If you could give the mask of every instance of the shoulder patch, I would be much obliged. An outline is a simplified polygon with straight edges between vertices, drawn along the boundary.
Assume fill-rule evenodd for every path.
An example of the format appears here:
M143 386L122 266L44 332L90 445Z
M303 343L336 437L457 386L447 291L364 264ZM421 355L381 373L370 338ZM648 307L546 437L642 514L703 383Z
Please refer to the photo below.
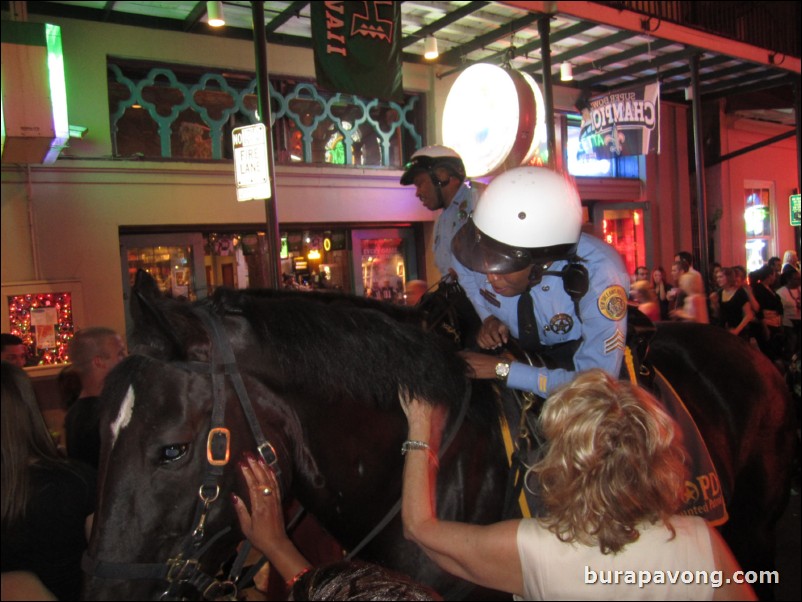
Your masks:
M622 320L627 314L627 296L624 288L619 285L614 285L605 289L600 296L598 300L598 306L601 313L607 318L611 320L618 321Z

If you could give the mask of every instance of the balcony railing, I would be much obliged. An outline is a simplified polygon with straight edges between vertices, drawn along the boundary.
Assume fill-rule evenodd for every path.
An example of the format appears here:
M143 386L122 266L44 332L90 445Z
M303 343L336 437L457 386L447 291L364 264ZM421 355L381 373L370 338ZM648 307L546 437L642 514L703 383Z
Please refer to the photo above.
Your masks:
M733 1L729 2L711 1L599 1L595 3L623 10L628 10L661 20L696 29L786 55L800 57L800 2L759 1ZM653 23L648 25L650 30L655 32L660 23Z
M108 63L110 112L113 152L116 158L139 158L155 160L232 160L231 131L236 127L257 123L256 77L252 74L225 73L182 65L149 65L122 59L110 59ZM306 163L399 169L407 156L423 144L422 132L425 116L419 94L406 94L403 104L320 90L313 83L272 77L270 84L271 111L275 161L282 164Z

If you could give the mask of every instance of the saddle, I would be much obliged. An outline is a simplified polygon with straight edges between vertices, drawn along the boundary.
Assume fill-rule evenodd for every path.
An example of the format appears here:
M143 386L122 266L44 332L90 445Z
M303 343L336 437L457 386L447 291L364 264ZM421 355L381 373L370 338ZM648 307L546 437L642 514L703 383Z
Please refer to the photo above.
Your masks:
M681 439L687 452L686 461L688 476L686 481L685 502L680 514L704 517L713 526L721 525L728 520L725 498L717 472L704 442L691 415L675 390L658 370L645 361L650 341L656 330L654 324L633 306L628 311L627 347L620 377L635 383L647 390L662 404L664 409L679 425ZM502 395L505 418L503 428L511 469L505 504L505 516L512 516L516 498L522 515L526 517L536 515L538 506L536 487L528 487L524 481L527 469L536 459L536 452L541 443L538 438L537 421L544 399L530 392L508 390L512 395ZM524 351L516 341L511 340L508 349L516 359L534 366L554 367L554 359ZM562 350L558 350L558 360Z
M628 310L627 337L627 348L622 372L626 371L629 379L648 391L662 404L664 410L673 418L680 428L680 437L687 453L685 463L688 470L684 504L680 514L702 517L714 527L727 523L728 517L724 492L717 471L695 421L675 389L661 373L645 359L650 341L656 330L654 323L634 307L630 306Z

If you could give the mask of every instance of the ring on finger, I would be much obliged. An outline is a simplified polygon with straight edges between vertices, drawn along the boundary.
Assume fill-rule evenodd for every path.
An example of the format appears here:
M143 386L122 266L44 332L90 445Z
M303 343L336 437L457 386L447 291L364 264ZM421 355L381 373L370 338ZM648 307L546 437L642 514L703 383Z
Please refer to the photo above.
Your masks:
M262 493L264 496L268 496L272 495L273 492L271 488L266 486L262 489Z

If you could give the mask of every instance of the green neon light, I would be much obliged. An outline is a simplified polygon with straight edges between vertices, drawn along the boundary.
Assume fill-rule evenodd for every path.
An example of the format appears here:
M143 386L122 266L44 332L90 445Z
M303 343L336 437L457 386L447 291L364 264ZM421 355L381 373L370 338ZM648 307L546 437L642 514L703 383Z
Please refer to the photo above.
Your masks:
M51 153L55 150L56 156L67 142L69 135L69 126L67 110L66 83L60 26L45 23L45 29L47 45L47 57L54 127L56 137L51 148Z
M4 154L5 148L6 137L5 118L5 111L3 105L2 100L5 96L5 92L4 89L0 95L0 155Z

